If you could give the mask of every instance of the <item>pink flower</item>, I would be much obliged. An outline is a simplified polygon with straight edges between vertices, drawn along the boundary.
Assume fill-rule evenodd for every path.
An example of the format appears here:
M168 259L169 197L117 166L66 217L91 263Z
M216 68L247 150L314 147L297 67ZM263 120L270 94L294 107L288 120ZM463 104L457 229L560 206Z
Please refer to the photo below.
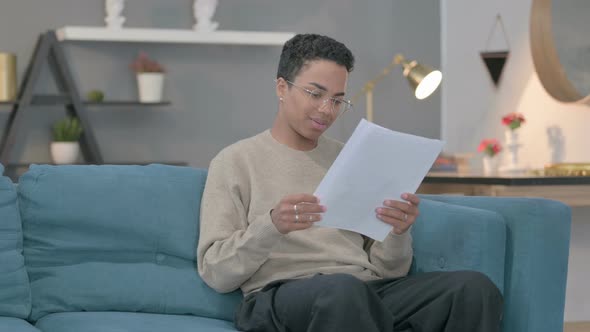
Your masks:
M492 157L501 152L502 148L499 142L495 139L483 139L480 143L478 147L478 152L482 152L487 155L491 157Z
M511 130L515 130L521 126L521 124L525 123L525 119L523 115L519 113L510 113L502 117L502 124L509 127Z
M149 58L146 53L140 52L135 60L130 65L131 69L138 73L162 73L165 71L162 65L156 61Z

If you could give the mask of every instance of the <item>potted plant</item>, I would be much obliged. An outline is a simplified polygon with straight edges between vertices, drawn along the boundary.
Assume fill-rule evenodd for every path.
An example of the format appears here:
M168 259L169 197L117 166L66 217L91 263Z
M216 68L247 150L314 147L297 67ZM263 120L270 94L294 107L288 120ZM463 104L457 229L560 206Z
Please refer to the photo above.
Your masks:
M103 91L96 89L92 90L87 93L87 100L90 102L99 103L104 101L104 99L105 95Z
M506 144L518 143L518 136L516 130L522 126L525 122L525 119L523 115L519 113L510 113L502 117L502 123L506 128Z
M503 171L516 172L520 172L526 170L519 166L518 155L519 150L522 146L519 141L518 129L525 123L525 117L519 113L514 112L506 115L502 117L502 123L505 127L505 145L510 155L508 162L501 170Z
M68 116L54 123L52 130L53 138L50 148L52 158L54 163L59 164L70 164L76 162L79 156L80 150L79 142L78 141L83 131L82 127L78 118L76 117Z
M478 147L478 151L484 153L483 160L483 172L487 175L492 174L496 172L498 167L498 160L494 157L501 152L502 148L498 140L491 138L493 139L483 139L480 143Z
M164 77L164 67L156 61L149 58L146 53L140 52L134 61L132 62L131 67L137 75L137 80L139 96L139 101L147 103L150 102L159 102L162 100Z

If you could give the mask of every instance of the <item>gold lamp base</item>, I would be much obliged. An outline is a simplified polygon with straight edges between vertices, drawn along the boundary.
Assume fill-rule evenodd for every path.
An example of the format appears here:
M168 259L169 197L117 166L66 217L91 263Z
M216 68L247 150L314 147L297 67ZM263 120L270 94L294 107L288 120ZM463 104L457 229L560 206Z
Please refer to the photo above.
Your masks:
M15 101L17 93L16 70L16 55L9 53L0 53L0 101Z

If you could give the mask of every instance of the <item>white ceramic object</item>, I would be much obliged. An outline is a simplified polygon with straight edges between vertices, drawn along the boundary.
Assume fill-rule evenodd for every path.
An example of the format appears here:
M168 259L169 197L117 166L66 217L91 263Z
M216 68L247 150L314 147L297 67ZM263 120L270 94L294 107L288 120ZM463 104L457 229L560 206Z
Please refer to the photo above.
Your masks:
M214 21L212 21L218 2L217 0L194 0L193 5L193 13L196 24L193 27L193 29L199 32L211 32L217 30L219 23Z
M484 175L493 175L497 173L498 169L498 162L499 158L496 156L493 157L485 155L482 160L483 164L483 171Z
M157 102L161 102L163 93L164 77L164 73L137 73L137 80L139 97L139 101L145 103Z
M507 153L508 151L507 157L508 159L506 164L502 167L500 169L501 172L516 173L520 173L526 171L519 163L519 150L522 146L519 141L519 135L518 130L505 129L505 142Z
M55 164L71 164L77 162L80 152L80 147L78 142L52 142L50 146L50 150L52 159Z
M513 130L509 129L506 129L505 132L505 142L507 145L518 144L519 138L519 134L517 129Z
M126 18L121 15L123 11L124 7L124 0L105 0L105 10L106 12L105 21L107 28L112 29L121 29Z

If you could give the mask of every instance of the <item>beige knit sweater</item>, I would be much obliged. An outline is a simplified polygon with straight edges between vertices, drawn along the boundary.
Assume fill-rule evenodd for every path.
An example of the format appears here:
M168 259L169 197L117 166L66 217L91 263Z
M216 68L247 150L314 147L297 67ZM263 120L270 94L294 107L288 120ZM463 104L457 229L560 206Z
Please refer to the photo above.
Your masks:
M342 148L342 143L321 137L316 148L310 151L298 151L276 141L268 130L253 137L243 140L224 149L212 160L201 204L200 237L197 251L199 274L208 285L220 292L229 292L239 288L246 294L259 290L271 281L288 278L304 278L319 273L347 273L364 280L403 276L407 274L412 261L411 235L407 233L400 235L391 234L382 242L372 242L358 233L318 226L284 235L279 232L272 222L269 211L285 196L290 194L307 193L312 194Z

